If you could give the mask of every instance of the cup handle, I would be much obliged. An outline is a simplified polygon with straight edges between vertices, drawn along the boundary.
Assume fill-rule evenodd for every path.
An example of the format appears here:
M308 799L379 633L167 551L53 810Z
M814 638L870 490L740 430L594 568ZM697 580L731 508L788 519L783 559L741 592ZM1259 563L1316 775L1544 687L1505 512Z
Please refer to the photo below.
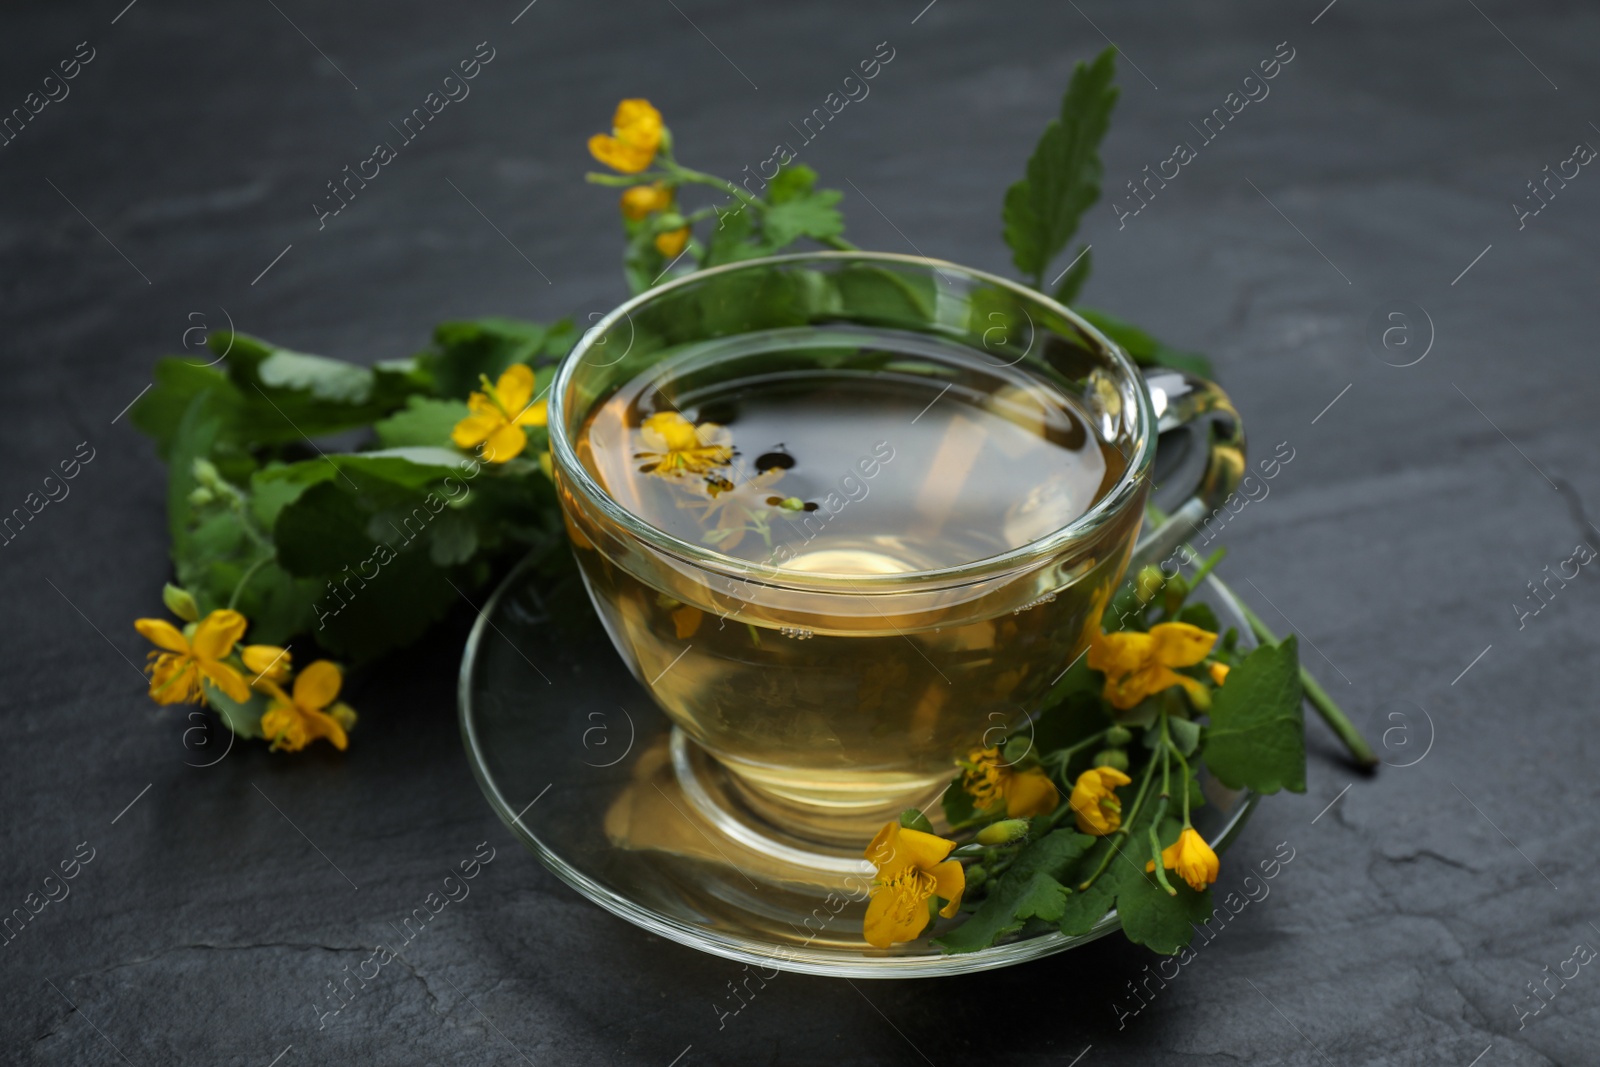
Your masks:
M1236 489L1245 471L1245 439L1242 421L1227 394L1211 381L1170 368L1149 368L1143 373L1157 413L1159 440L1157 456L1151 468L1152 492L1149 502L1167 514L1167 521L1143 532L1133 551L1129 572L1169 556L1217 511Z

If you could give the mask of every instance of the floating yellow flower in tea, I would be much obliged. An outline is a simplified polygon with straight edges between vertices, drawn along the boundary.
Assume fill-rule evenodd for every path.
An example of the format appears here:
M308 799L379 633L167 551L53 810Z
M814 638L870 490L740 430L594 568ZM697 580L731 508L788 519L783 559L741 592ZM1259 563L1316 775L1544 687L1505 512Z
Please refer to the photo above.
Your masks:
M662 142L664 129L661 113L645 99L631 98L620 101L613 119L612 135L596 134L589 139L588 148L596 160L624 174L640 173L651 165Z
M1196 679L1177 673L1173 668L1193 666L1201 662L1214 644L1216 635L1188 623L1173 622L1157 624L1146 633L1130 631L1095 635L1086 658L1089 668L1105 673L1104 698L1116 708L1124 710L1132 708L1147 697L1178 684L1192 694L1203 694L1203 685Z
M527 446L527 436L523 426L546 426L548 417L546 400L533 401L535 378L532 370L524 364L513 364L500 375L498 381L491 386L486 376L480 376L484 391L471 393L468 404L472 414L457 423L452 432L452 440L458 447L471 448L482 445L482 459L492 463L504 463L520 454Z
M644 420L638 432L639 449L634 458L646 461L639 470L646 473L669 475L680 472L705 473L731 462L733 452L730 432L718 424L707 422L697 426L677 412L670 411L653 414Z
M1080 832L1097 836L1105 836L1117 830L1121 826L1122 805L1114 790L1131 782L1129 776L1114 767L1102 766L1084 771L1077 779L1068 801L1076 816L1076 823Z
M929 900L936 897L947 901L938 914L949 919L957 913L965 886L965 873L960 861L948 858L956 843L921 831L905 828L896 821L884 825L863 854L878 868L872 884L870 901L864 921L864 938L878 949L919 937L930 920Z
M1163 867L1175 870L1194 891L1200 892L1217 880L1220 867L1219 859L1216 854L1196 830L1191 827L1185 827L1176 842L1162 851ZM1146 872L1154 871L1154 861L1146 863Z
M161 650L148 654L149 696L159 704L208 703L203 682L208 681L234 701L244 702L250 698L249 686L236 667L222 661L230 656L249 625L247 619L237 611L224 609L212 612L194 626L191 637L164 619L145 618L134 621L135 629Z
M356 713L345 704L335 702L342 684L342 677L338 667L329 661L319 660L306 667L295 680L291 696L275 683L266 683L274 700L261 718L260 725L263 733L272 740L274 750L298 751L317 738L325 738L341 751L347 748L347 731L356 721Z
M973 799L974 807L985 811L1003 802L1008 818L1026 818L1050 813L1059 805L1060 793L1043 768L1035 767L1021 771L1002 761L999 748L991 747L972 751L964 765L963 788Z

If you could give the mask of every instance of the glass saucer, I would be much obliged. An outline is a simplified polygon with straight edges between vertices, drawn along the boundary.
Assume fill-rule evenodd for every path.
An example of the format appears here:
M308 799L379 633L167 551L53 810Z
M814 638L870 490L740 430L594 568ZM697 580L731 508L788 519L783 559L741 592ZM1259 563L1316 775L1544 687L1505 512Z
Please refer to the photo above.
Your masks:
M526 560L508 576L483 608L466 645L459 683L460 718L465 749L478 782L497 814L546 867L583 895L615 914L662 937L735 961L792 972L855 978L901 978L948 975L998 968L1063 951L1119 929L1114 912L1081 937L1048 930L968 954L950 955L929 942L942 926L913 942L876 950L860 937L872 869L856 848L827 855L785 843L731 801L718 773L666 719L614 651L562 546L550 555ZM1241 828L1257 797L1202 778L1208 804L1195 813L1197 826L1220 852ZM1216 579L1207 579L1193 596L1212 605L1224 627L1237 627L1243 648L1255 643L1234 599Z

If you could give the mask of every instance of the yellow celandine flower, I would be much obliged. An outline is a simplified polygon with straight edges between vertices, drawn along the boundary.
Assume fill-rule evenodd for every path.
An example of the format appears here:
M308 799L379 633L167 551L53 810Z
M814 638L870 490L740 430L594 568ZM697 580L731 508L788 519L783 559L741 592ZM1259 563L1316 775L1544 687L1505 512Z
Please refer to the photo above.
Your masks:
M863 855L878 867L864 921L864 937L872 946L881 948L918 938L930 920L928 900L937 896L947 902L938 914L949 919L957 913L965 885L965 873L960 861L948 858L956 843L928 833L902 827L897 820L883 826Z
M248 683L254 686L266 681L281 684L289 680L292 672L292 659L287 649L268 645L251 645L243 648L240 653L243 664L252 676Z
M702 473L731 462L733 452L728 431L717 423L702 423L697 426L678 413L669 411L654 414L645 419L639 430L639 444L643 447L634 458L647 461L640 469L647 473L670 475L680 471Z
M224 662L249 625L242 613L229 609L214 610L196 625L190 638L165 619L144 618L134 621L136 630L163 651L149 652L146 671L150 679L149 694L158 704L208 703L203 682L208 681L234 701L244 702L250 698L249 686L236 668Z
M1101 766L1084 771L1075 782L1069 801L1076 817L1076 823L1080 832L1102 837L1120 828L1122 810L1121 801L1114 792L1115 788L1130 784L1131 779L1120 770L1109 766Z
M533 371L525 364L513 364L502 373L496 383L491 386L486 376L481 376L484 391L471 393L468 402L472 414L457 423L452 432L452 441L462 449L484 445L482 459L492 463L504 463L520 454L528 444L524 426L545 426L548 418L546 400L532 401L535 380Z
M1192 694L1204 689L1199 681L1176 672L1173 668L1193 666L1206 658L1217 636L1189 623L1174 622L1158 624L1145 633L1131 631L1096 635L1091 643L1087 658L1088 667L1106 674L1104 696L1116 709L1131 709L1147 697L1178 684Z
M681 254L689 239L691 232L689 226L659 234L654 239L654 244L659 253L669 259L674 259Z
M335 702L342 684L342 677L337 665L320 659L304 668L294 682L292 696L275 683L264 683L273 700L260 720L261 731L272 740L272 750L298 751L318 737L326 738L339 750L347 749L347 731L356 721L356 713L345 704Z
M1230 666L1219 662L1212 662L1208 667L1208 672L1215 685L1219 687L1223 685L1230 671Z
M662 142L664 130L661 113L645 99L631 98L620 101L613 119L612 135L596 134L589 139L588 148L596 160L624 174L640 173L651 165Z
M1174 869L1194 891L1200 892L1217 880L1220 866L1217 855L1193 827L1185 827L1177 841L1162 851L1163 866L1167 869ZM1146 872L1154 871L1154 861L1146 863Z
M673 206L674 198L672 190L659 181L655 183L636 185L625 190L621 196L621 209L623 216L631 221L640 221L650 214L666 211Z
M1022 771L1002 762L998 747L971 751L966 762L972 766L964 771L962 787L973 799L975 808L985 811L999 803L1004 802L1007 818L1028 818L1053 812L1060 802L1059 790L1042 768L1035 767Z

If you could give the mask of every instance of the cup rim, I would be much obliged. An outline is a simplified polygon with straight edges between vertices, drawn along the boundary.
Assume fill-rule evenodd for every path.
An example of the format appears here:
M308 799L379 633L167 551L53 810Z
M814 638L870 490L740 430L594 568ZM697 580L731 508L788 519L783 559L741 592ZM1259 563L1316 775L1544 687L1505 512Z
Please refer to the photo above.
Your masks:
M862 592L866 589L881 591L910 583L920 586L952 584L1020 568L1056 554L1065 546L1093 535L1127 506L1153 460L1157 425L1153 403L1139 368L1126 351L1081 316L1049 296L1007 278L933 257L881 252L831 250L754 258L695 271L630 297L584 333L561 362L548 391L548 429L553 468L623 530L656 550L666 551L699 566L747 580L804 591ZM1000 287L1065 318L1101 348L1135 386L1133 390L1138 412L1138 439L1133 453L1117 483L1074 520L1040 537L1001 553L948 567L892 574L848 575L791 571L770 563L740 559L676 537L623 508L581 463L567 434L564 397L576 371L598 338L633 311L671 292L717 275L781 265L843 261L882 263L923 268L930 273L951 273Z

